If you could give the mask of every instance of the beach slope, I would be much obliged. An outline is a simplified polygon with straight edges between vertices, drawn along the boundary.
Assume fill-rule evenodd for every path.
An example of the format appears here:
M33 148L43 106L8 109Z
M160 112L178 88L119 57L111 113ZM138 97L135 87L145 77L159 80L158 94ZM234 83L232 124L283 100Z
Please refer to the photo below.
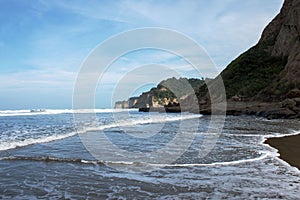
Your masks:
M297 135L293 136L288 136L280 138L270 138L265 142L268 144L277 149L278 149L280 156L280 158L284 160L290 164L291 165L297 167L300 171L300 135Z

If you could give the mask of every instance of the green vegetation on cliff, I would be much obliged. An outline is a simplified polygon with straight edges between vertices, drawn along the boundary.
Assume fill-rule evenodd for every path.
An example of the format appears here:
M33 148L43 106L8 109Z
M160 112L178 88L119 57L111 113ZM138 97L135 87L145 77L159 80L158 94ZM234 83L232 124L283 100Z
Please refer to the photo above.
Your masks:
M159 90L163 89L161 88L166 88L167 90L168 91L173 93L177 95L178 99L179 98L189 93L193 92L203 85L204 84L204 80L193 78L188 79L186 78L181 78L177 79L173 77L166 80L161 81L158 85L156 89Z
M260 43L255 46L251 48L229 64L225 70L221 74L225 85L227 98L229 98L235 95L240 95L250 97L257 95L260 91L264 89L268 86L277 81L279 81L279 74L284 68L287 62L287 57L275 57L270 55L267 51L269 45L266 41L264 43Z
M181 78L177 79L173 77L166 80L161 81L158 85L157 87L152 88L149 92L158 102L160 105L160 100L166 98L171 100L176 99L178 99L183 96L186 95L191 94L189 93L194 92L203 85L205 84L203 79L190 78L190 79L185 78Z
M189 95L193 94L199 88L203 85L205 85L205 81L203 79L189 78L191 79L185 78L181 78L177 79L173 77L162 81L155 87L146 92L142 93L139 97L133 97L128 99L128 100L116 102L115 105L116 108L143 108L156 107L163 106L171 104L177 104L181 97L185 96L184 99Z

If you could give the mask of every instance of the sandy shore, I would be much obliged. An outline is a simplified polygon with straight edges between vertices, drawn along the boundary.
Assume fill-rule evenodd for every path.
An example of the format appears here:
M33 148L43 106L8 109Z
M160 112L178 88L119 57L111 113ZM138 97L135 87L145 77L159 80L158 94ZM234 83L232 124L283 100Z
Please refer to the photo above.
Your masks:
M297 136L290 136L279 138L273 138L267 139L266 143L279 150L280 156L280 158L284 160L289 163L289 164L298 168L299 170L300 168L300 135L295 135Z

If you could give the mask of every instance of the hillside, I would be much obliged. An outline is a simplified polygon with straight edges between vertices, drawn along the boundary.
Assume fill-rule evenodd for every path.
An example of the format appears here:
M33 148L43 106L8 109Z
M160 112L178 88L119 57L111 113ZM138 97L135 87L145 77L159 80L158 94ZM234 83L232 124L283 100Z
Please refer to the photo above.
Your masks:
M300 0L286 0L280 12L265 29L258 43L247 51L231 62L221 74L226 89L227 97L229 98L235 95L241 95L265 101L278 101L284 99L290 90L294 89L300 86L300 23Z
M204 80L197 79L193 78L188 79L186 78L181 78L177 79L173 77L166 80L161 81L157 86L158 87L153 87L150 91L142 93L139 97L133 97L127 100L123 101L116 102L115 107L116 108L164 108L164 106L171 105L173 104L177 106L181 99L186 97L183 97L193 93L204 84Z
M270 118L300 118L300 25L300 0L285 0L284 4L280 12L267 26L264 30L258 43L242 54L230 63L215 80L211 81L208 86L212 91L217 88L216 80L222 78L225 86L227 99L227 114L239 115L242 114L253 114ZM207 87L203 86L198 89L197 94L198 100L208 102L204 105L200 105L200 112L206 114L210 114L210 97L207 91Z
M166 105L174 100L176 96L180 98L184 96L182 103L193 106L188 107L188 111L198 113L198 105L202 114L211 114L211 102L210 95L217 91L219 86L219 80L223 79L226 92L227 104L227 114L239 115L240 114L253 114L270 118L300 118L300 0L285 0L284 4L280 12L267 26L264 30L258 43L232 61L215 79L203 81L194 83L189 80L197 97L198 103L194 104L196 98L189 96L189 92L185 88L180 86L180 80L170 79L164 81L155 88L141 95L138 102L144 102L141 104L137 103L137 107L151 107ZM175 95L170 91L176 92Z

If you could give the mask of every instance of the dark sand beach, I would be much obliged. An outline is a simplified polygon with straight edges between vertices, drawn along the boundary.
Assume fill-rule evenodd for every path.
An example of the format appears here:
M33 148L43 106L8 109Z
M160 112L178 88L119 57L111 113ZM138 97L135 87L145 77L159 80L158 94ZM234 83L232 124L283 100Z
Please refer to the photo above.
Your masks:
M266 143L279 150L280 158L284 160L289 163L289 164L298 168L299 170L300 168L300 135L296 135L294 136L288 136L280 138L271 138L266 141Z

